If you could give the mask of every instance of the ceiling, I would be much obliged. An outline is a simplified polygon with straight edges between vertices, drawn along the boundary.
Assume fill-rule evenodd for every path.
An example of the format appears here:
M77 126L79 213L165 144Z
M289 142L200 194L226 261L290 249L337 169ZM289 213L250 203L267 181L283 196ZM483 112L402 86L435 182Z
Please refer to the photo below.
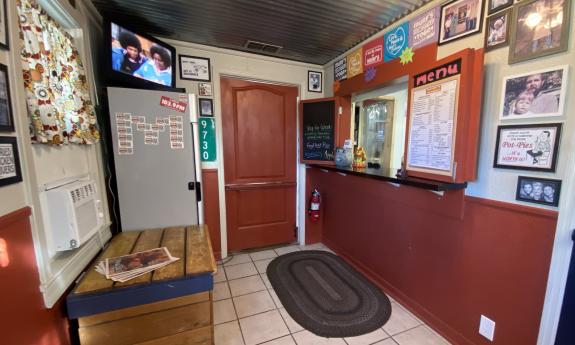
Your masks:
M249 52L298 61L323 65L368 37L425 4L431 0L240 0L206 0L202 1L180 0L91 0L103 15L109 14L122 18L122 22L133 28L160 37ZM271 48L264 51L245 48L248 40L274 45L283 47L276 52L270 52Z

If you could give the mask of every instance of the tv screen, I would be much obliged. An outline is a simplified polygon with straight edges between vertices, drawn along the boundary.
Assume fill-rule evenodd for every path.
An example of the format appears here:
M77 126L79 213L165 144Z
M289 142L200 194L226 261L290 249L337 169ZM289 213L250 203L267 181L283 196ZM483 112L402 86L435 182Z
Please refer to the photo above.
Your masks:
M156 85L168 87L174 87L174 73L175 51L173 47L149 36L134 32L114 22L110 21L110 42L111 46L110 53L111 68L115 73L114 79L123 81L127 83L147 85L151 86Z

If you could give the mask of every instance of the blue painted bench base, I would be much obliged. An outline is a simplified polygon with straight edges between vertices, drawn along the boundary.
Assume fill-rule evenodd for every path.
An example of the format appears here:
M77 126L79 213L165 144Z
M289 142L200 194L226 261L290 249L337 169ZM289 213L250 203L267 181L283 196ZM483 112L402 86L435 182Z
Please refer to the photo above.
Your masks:
M213 277L211 273L174 280L148 283L124 288L115 288L110 290L97 293L76 294L72 293L68 295L67 300L68 318L73 319L93 315L114 310L127 308L131 307L160 301L212 290L213 288Z

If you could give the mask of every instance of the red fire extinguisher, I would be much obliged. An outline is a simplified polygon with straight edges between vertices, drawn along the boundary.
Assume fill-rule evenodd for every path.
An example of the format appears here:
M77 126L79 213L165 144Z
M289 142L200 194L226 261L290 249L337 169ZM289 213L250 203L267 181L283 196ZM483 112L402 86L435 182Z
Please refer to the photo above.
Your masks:
M313 222L317 222L319 220L320 216L320 212L321 196L319 192L315 188L312 192L310 202L310 206L308 212L311 218L312 223Z

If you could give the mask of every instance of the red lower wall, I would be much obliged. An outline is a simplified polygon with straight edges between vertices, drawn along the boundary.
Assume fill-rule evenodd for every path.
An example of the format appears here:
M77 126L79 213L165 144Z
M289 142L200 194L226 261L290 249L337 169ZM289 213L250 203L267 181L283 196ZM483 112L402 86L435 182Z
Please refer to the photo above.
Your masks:
M208 226L210 234L210 238L214 254L218 261L221 257L221 240L220 219L219 204L218 181L218 169L203 169L202 173L204 212L205 222Z
M40 284L29 219L31 208L27 207L0 217L0 237L6 241L9 264L5 267L0 267L0 343L4 344L33 345L65 345L70 343L68 332L68 322L65 313L63 299L50 309L45 308L42 296L39 290Z
M455 344L482 344L523 345L536 344L544 298L557 217L557 212L464 196L463 190L448 192L442 197L429 191L406 186L397 187L382 181L313 169L307 169L307 188L317 188L322 194L321 222L317 224L306 223L306 240L321 240L363 272L393 297L408 307L423 320ZM482 314L496 322L495 339L492 343L478 334L479 321Z

